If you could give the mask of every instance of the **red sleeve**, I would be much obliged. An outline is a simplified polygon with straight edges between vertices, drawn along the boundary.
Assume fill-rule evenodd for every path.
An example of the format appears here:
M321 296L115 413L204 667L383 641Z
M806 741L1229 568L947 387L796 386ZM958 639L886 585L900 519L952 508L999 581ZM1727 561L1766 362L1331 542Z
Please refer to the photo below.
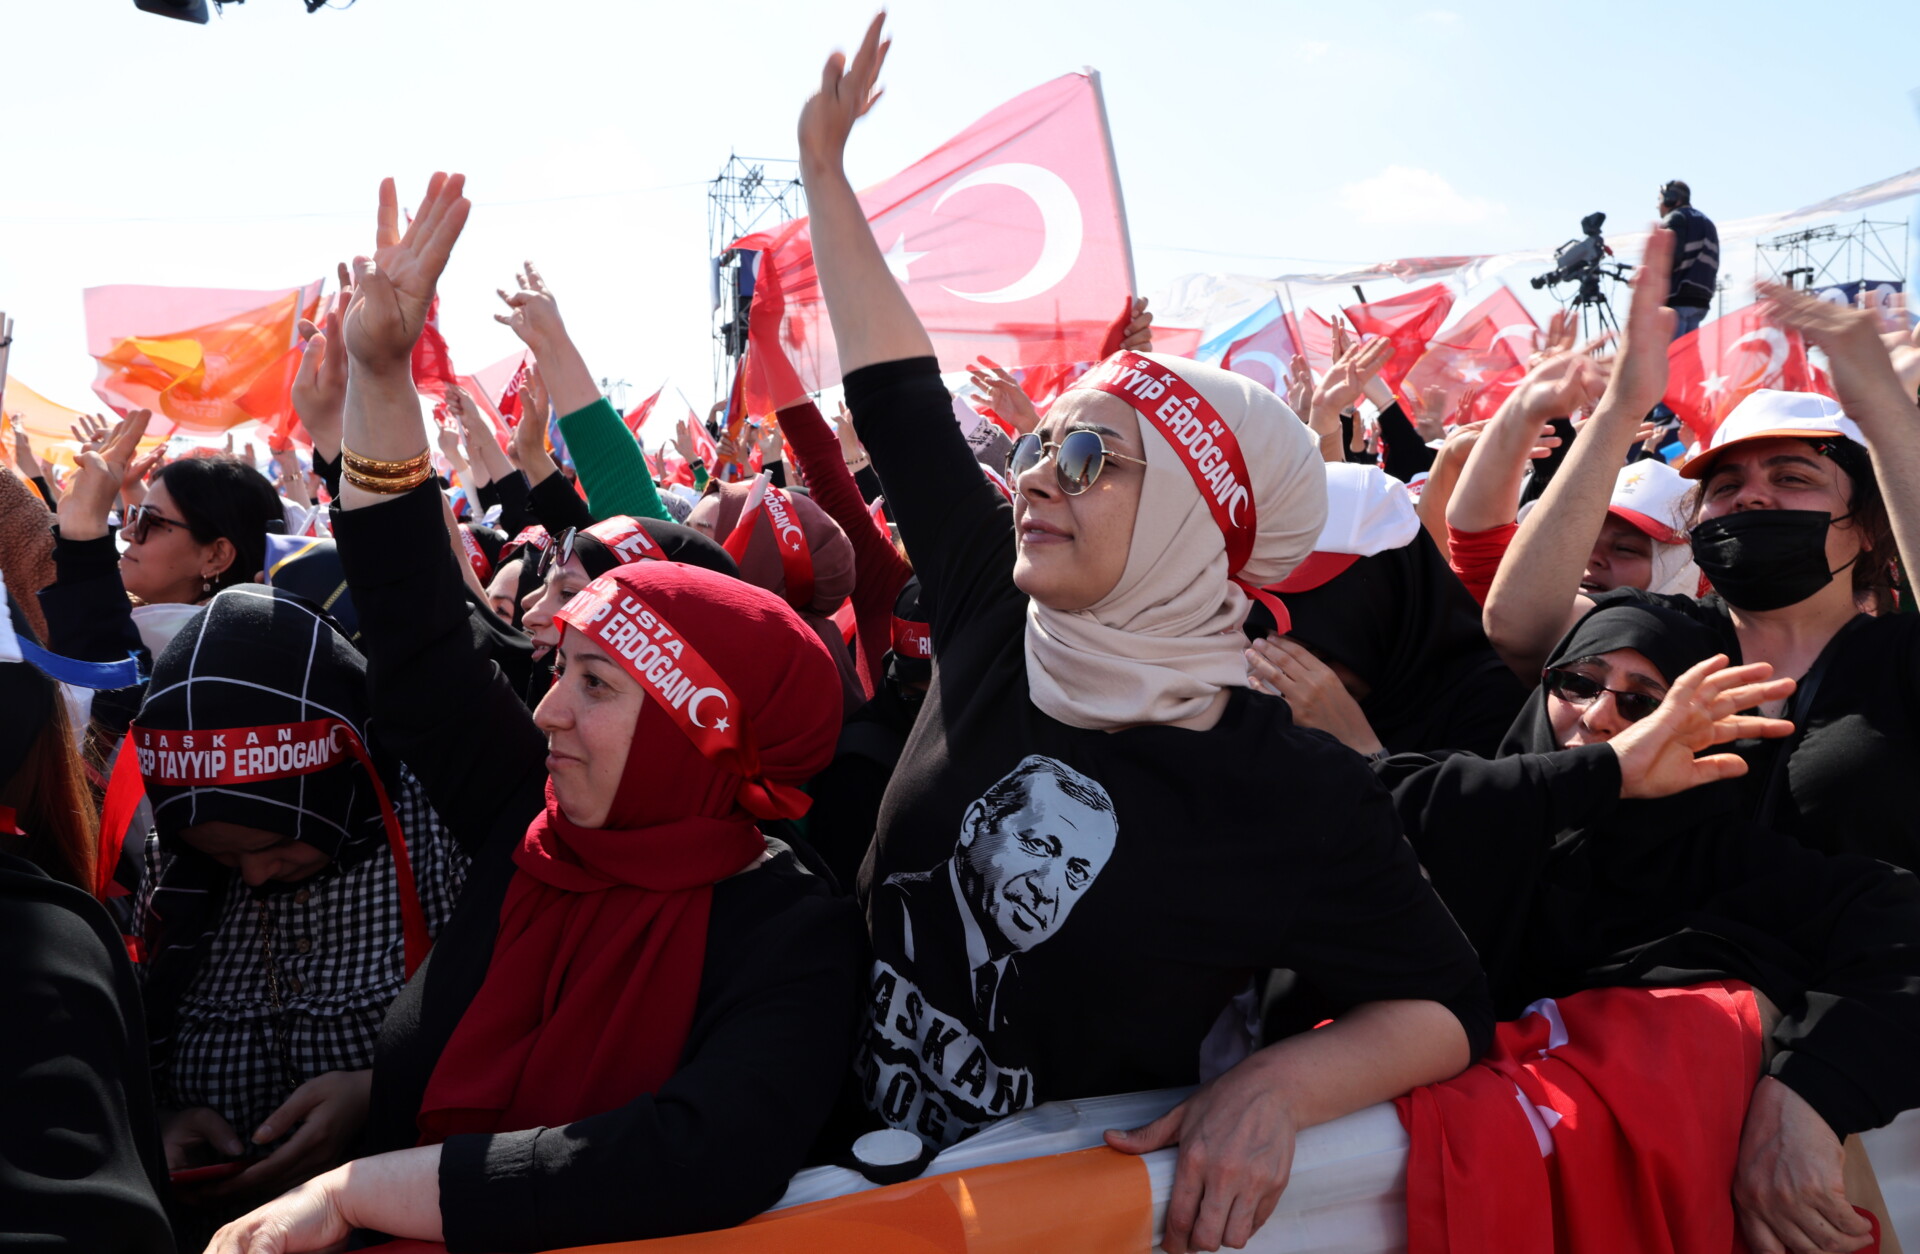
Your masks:
M855 551L856 584L851 596L857 632L857 669L869 697L878 690L884 674L884 655L891 646L893 606L896 596L914 572L894 547L890 535L875 524L851 472L846 467L838 438L813 403L805 403L778 411L780 426L795 462L804 476L813 500L843 529Z
M1479 605L1484 605L1501 562L1518 528L1518 523L1509 522L1484 531L1460 531L1448 525L1449 563Z

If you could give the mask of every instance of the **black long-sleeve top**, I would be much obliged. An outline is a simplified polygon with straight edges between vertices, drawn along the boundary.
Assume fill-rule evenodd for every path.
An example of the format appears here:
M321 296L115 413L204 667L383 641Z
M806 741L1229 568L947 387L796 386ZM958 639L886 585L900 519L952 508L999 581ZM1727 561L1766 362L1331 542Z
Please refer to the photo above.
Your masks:
M559 1127L450 1137L444 1144L439 1175L445 1240L450 1250L522 1251L670 1235L736 1224L776 1201L828 1116L852 1052L865 943L857 912L779 848L770 863L715 885L700 990L680 1067L661 1089L619 1108ZM374 507L341 512L335 533L361 622L377 726L426 787L437 813L474 858L462 897L426 961L390 1009L377 1050L366 1148L373 1153L413 1146L422 1098L440 1054L487 974L518 842L544 802L546 748L529 712L473 643L453 556L444 541L434 490L426 486Z
M525 504L532 517L556 539L569 527L585 529L597 521L587 504L578 494L564 475L554 472L532 487Z
M1404 826L1435 887L1482 954L1499 1014L1512 1018L1537 999L1602 986L1679 986L1727 976L1750 982L1784 1011L1768 1073L1797 1091L1840 1136L1884 1125L1902 1110L1920 1106L1920 1079L1911 1062L1920 1051L1920 880L1884 863L1855 855L1823 855L1786 836L1741 822L1736 787L1717 783L1657 802L1620 801L1619 759L1607 745L1597 745L1546 754L1515 754L1490 760L1462 753L1437 760L1407 753L1383 760L1376 770L1391 785Z
M75 541L61 536L56 526L54 554L56 580L37 593L48 627L48 646L53 652L86 661L123 662L130 653L138 657L142 674L151 672L152 659L139 633L118 567L119 555L113 532L94 539ZM123 732L137 714L146 692L145 681L127 688L95 693L92 704L92 718L109 739Z
M1028 600L1011 578L1016 547L1011 506L978 471L931 358L876 363L846 376L847 401L892 503L929 601L935 661L931 688L885 796L859 884L875 945L870 1025L859 1062L871 1106L885 1121L943 1145L1036 1102L1196 1082L1202 1041L1256 970L1288 966L1306 973L1341 1008L1387 999L1432 999L1452 1010L1476 1055L1492 1036L1485 984L1470 946L1420 874L1385 796L1359 758L1326 735L1295 726L1283 701L1236 687L1218 724L1205 732L1155 724L1110 733L1073 727L1049 717L1031 701L1024 647Z
M138 987L117 930L105 912L88 894L52 879L23 859L0 853L0 999L9 1023L0 1034L0 1250L73 1251L77 1254L170 1254L176 1248L162 1201L168 1187L146 1057L146 1032Z

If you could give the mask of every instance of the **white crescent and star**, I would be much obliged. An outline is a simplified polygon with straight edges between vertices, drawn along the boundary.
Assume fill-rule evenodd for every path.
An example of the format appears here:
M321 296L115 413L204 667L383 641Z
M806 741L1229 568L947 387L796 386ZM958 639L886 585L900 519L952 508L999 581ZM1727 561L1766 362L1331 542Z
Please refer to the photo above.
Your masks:
M1743 335L1728 345L1726 352L1731 353L1750 343L1762 345L1767 353L1767 361L1763 368L1748 375L1741 385L1742 390L1751 385L1762 384L1777 377L1779 371L1785 365L1790 349L1784 332L1774 327L1763 327Z
M930 208L936 213L951 196L978 186L1007 186L1030 197L1042 217L1042 245L1038 258L1024 275L1001 287L985 291L963 291L941 284L950 295L978 303L1001 304L1027 300L1047 292L1068 276L1078 259L1084 239L1083 214L1070 186L1055 172L1031 163L1009 162L983 167L949 185ZM883 258L892 274L902 285L911 281L910 265L928 253L907 250L903 231Z
M804 533L800 525L790 524L780 529L781 543L797 549L804 543Z
M1258 363L1268 369L1272 375L1274 382L1268 386L1277 393L1284 388L1286 377L1283 366L1276 354L1260 350L1247 350L1233 355L1233 368L1236 372L1245 373L1238 369L1242 363Z
M697 727L705 728L709 725L701 721L699 712L702 702L711 697L719 697L725 705L725 698L721 689L714 687L704 687L697 690L688 698L686 709L689 720ZM713 725L714 730L724 731L728 728L724 716Z

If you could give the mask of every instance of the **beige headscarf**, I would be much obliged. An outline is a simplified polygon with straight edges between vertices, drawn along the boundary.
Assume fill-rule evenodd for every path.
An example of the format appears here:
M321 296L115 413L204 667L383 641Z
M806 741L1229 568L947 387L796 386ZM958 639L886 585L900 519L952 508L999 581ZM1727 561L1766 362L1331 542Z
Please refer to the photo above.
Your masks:
M1088 609L1064 613L1030 601L1024 645L1032 700L1043 712L1069 725L1096 730L1172 722L1201 714L1223 688L1247 685L1242 627L1251 602L1229 574L1261 587L1281 580L1309 554L1324 524L1327 509L1324 468L1309 430L1278 396L1241 375L1169 355L1151 354L1148 359L1186 380L1217 410L1240 444L1257 510L1257 534L1251 555L1240 571L1228 572L1225 540L1181 457L1150 420L1139 421L1147 465L1126 568L1113 590Z

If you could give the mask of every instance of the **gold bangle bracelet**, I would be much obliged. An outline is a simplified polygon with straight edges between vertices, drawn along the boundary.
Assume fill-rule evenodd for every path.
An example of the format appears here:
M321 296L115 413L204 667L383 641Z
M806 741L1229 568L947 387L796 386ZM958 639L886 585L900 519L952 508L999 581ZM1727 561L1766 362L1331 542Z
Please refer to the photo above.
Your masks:
M416 473L423 468L430 466L431 450L424 450L414 457L397 461L389 461L367 458L356 453L342 445L342 458L344 468L372 478L404 478Z
M398 494L410 491L424 483L432 476L431 466L424 466L413 474L403 477L371 477L363 475L350 467L343 467L343 477L348 484L367 492L380 495Z

